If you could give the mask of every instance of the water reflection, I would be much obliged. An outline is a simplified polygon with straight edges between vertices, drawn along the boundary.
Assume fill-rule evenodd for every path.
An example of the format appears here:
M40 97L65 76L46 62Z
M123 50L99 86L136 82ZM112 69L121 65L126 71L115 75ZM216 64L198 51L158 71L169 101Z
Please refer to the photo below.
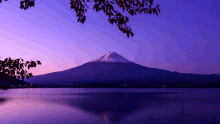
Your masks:
M163 99L159 96L156 95L160 94L164 94L162 93L155 93L157 94L151 93L123 93L117 92L119 93L82 93L78 95L82 96L73 100L69 99L63 99L62 103L66 103L66 104L75 108L77 108L91 114L94 114L98 116L107 122L116 123L120 122L123 118L136 112L144 109L150 107L162 105L164 104Z
M49 123L58 124L64 123L68 124L73 123L82 123L80 122L95 124L95 122L100 123L100 121L95 117L85 113L79 110L61 105L57 104L46 104L39 101L34 101L26 99L16 98L15 98L6 102L0 106L0 123L3 124L16 124L20 123L25 124L45 124Z
M52 123L57 124L64 123L105 124L132 124L136 123L140 124L147 123L157 124L161 123L166 124L177 122L178 118L180 123L186 123L195 121L213 122L213 115L215 118L215 123L219 122L220 108L220 94L211 92L212 93L202 92L190 93L185 90L178 92L164 92L158 91L144 92L136 88L137 92L126 92L126 90L119 92L119 90L114 92L106 92L102 89L98 90L94 89L72 89L15 89L7 92L0 92L0 123L20 123L27 124L32 123L36 124L43 123ZM190 120L187 118L193 118L194 120Z

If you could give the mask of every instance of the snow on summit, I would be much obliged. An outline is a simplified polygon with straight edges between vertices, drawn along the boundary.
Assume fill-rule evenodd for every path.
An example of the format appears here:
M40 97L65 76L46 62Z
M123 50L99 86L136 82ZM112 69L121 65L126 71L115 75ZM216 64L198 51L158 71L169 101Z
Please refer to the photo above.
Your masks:
M114 52L107 52L107 53L103 55L98 58L91 61L89 62L109 62L124 63L132 63L132 62L126 59L122 56Z

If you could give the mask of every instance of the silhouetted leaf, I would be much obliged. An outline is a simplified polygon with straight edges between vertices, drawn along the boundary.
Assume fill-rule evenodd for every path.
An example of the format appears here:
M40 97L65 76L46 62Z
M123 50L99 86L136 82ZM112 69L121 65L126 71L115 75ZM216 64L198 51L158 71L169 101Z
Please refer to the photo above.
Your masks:
M29 76L27 74L26 78L29 79Z
M158 7L157 9L160 14L160 9Z
M40 65L41 65L41 63L38 59L37 61L37 64Z
M149 9L149 14L152 14L152 9Z
M151 0L149 2L152 6L153 2Z
M28 69L30 69L31 65L28 65Z
M27 74L30 76L28 77L33 77L32 73Z
M129 19L126 15L125 21L126 20L127 23L129 21Z

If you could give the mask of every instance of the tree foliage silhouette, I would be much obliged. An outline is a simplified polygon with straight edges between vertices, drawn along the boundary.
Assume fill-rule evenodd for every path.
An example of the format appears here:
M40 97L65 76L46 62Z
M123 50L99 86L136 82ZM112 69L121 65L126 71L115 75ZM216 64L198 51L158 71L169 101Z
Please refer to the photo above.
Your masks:
M9 82L13 81L17 78L22 78L22 81L24 81L25 76L28 80L30 78L28 77L33 77L32 73L28 73L27 70L24 69L24 67L27 67L28 69L38 66L36 65L41 65L41 62L40 61L36 61L36 62L31 60L31 61L22 62L24 61L24 60L20 58L14 60L9 57L10 58L6 58L4 61L0 60L0 76L3 82Z
M160 13L159 4L156 7L152 8L153 2L153 0L141 0L143 1L137 0L91 0L70 0L70 6L76 13L78 18L78 22L82 23L83 25L86 20L86 18L85 14L88 8L89 8L86 3L87 2L94 2L93 10L96 10L96 12L102 11L109 17L108 20L111 25L116 24L120 31L121 31L126 34L129 39L130 36L133 37L134 33L133 33L131 28L127 25L127 23L129 20L130 19L126 16L125 16L115 9L113 6L115 4L123 10L124 11L122 12L127 11L131 16L144 13L145 14L156 14L158 17L158 13ZM35 5L35 0L21 0L20 3L20 8L26 10L30 7L34 7ZM2 1L3 0L0 0L0 4ZM3 1L7 1L9 0L5 0Z

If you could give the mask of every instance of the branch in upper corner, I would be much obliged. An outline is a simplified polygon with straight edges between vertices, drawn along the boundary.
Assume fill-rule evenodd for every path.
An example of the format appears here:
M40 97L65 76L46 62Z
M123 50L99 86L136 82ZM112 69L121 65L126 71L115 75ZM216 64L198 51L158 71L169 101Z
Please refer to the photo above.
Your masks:
M87 12L87 8L89 8L86 3L87 2L94 2L93 10L96 10L97 12L102 11L109 17L108 19L109 23L113 25L115 23L121 32L125 33L129 39L130 35L132 38L134 35L134 34L131 29L127 24L129 20L130 19L126 16L115 10L115 9L113 6L113 4L115 4L123 10L123 12L126 11L132 16L143 13L146 14L156 14L158 17L158 15L160 12L159 4L154 8L152 8L153 2L153 0L141 0L143 1L137 0L111 0L113 1L105 0L70 0L70 6L76 13L77 18L78 16L78 22L82 23L83 25L86 20L85 12L86 13ZM34 7L35 5L35 0L21 0L20 3L20 8L26 10L30 7ZM0 4L2 1L2 0L0 0ZM8 0L3 0L5 1L7 1Z

